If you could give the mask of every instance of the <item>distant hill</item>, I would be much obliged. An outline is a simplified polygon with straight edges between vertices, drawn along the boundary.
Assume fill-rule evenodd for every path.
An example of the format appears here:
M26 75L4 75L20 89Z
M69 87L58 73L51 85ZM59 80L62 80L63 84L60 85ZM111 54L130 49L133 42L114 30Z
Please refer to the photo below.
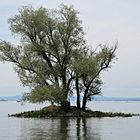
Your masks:
M92 100L97 101L140 101L140 98L126 98L122 97L124 98L118 97L111 97L99 96L96 96L92 97Z
M99 96L93 96L92 99L94 101L140 101L140 98L128 98L114 97ZM21 95L17 95L15 96L0 96L0 101L19 101L23 98L22 97ZM76 99L75 95L74 97L71 97L71 100L75 101Z
M23 96L17 95L15 96L2 96L0 97L0 101L20 101L22 97Z
M94 96L90 99L93 101L140 101L140 98L126 98L122 97L124 98L120 97L111 97L101 96L95 95L97 96ZM69 99L72 101L76 101L76 96L74 96ZM82 101L82 96L81 99Z

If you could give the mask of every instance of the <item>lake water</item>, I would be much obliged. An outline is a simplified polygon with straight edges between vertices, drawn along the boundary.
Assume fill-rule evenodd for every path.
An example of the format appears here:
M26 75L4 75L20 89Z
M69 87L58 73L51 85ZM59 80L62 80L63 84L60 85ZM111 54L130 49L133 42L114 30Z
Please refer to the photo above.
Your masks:
M75 118L58 118L40 119L12 118L8 118L8 113L11 114L11 113L22 112L27 110L38 109L42 107L44 105L40 105L26 104L24 106L19 103L15 102L0 102L0 140L139 140L140 138L140 117L120 118L122 117L108 118L89 118L85 119ZM136 113L140 113L140 102L118 102L120 101L115 102L109 101L111 102L103 101L95 101L88 104L89 107L94 110L106 111L117 112L124 112L129 113L127 112Z

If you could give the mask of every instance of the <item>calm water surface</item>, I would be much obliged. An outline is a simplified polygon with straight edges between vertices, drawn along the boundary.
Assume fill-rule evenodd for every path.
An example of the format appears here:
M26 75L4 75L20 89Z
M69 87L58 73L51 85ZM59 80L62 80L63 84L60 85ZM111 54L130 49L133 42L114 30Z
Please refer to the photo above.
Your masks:
M36 119L14 118L8 118L7 114L29 110L41 108L44 105L40 105L26 104L23 107L20 103L12 102L0 102L0 140L139 140L140 138L140 117L120 118L117 117L113 118L89 118L85 119L75 118L63 118ZM109 111L117 112L119 111L123 112L140 113L140 102L93 102L88 105L88 106L94 110Z

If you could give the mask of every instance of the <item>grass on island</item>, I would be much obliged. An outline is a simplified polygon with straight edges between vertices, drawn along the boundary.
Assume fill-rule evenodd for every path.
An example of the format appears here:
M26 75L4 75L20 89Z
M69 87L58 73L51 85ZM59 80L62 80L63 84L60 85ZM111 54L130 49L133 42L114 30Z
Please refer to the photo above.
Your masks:
M126 113L116 112L117 113L107 112L95 111L89 110L83 111L78 109L74 106L71 107L70 110L66 111L61 110L60 106L53 105L49 105L51 106L45 107L44 108L39 110L29 111L13 114L8 114L9 117L16 117L33 118L40 118L57 117L131 117L135 115L137 114Z

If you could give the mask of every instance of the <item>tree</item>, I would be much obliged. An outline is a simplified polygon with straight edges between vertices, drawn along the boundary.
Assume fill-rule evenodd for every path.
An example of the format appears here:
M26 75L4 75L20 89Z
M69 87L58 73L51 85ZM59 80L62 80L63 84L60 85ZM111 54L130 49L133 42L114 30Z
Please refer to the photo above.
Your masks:
M100 77L100 72L109 67L110 61L111 63L115 56L114 54L117 47L111 47L111 50L107 47L103 47L100 52L89 51L86 42L84 38L84 34L81 22L77 16L78 12L74 10L73 6L69 6L61 5L58 9L52 10L47 9L42 7L36 10L32 7L23 7L19 10L19 14L16 15L10 18L8 21L10 25L10 29L13 34L21 37L20 45L12 45L11 43L4 41L0 41L0 57L1 61L6 61L14 63L14 68L18 75L23 85L31 87L31 92L24 94L24 99L33 102L43 102L47 100L51 102L57 103L61 104L62 108L66 110L70 107L68 100L69 95L74 93L73 87L76 87L77 99L77 106L80 110L80 94L84 94L83 101L84 106L86 106L86 102L90 99L92 95L99 93L100 89L101 82Z
M57 86L57 88L62 89L63 96L59 102L66 102L67 100L69 86L68 83L70 83L68 77L69 77L68 73L68 69L72 53L72 50L77 49L84 44L83 33L81 25L79 20L77 16L77 12L74 10L72 6L68 7L64 5L61 5L60 9L56 10L48 10L42 7L35 11L32 7L24 7L19 10L19 14L9 19L10 28L13 33L21 36L22 41L20 46L15 47L10 44L6 42L1 42L1 59L4 61L9 61L15 63L15 69L18 74L23 85L32 87L34 91L26 96L30 97L39 90L39 87L45 87L45 89L51 86ZM47 96L46 99L51 100L52 98L57 100L52 91L51 98ZM43 91L46 92L46 90ZM27 98L32 99L33 98ZM35 101L38 102L38 100Z
M91 100L92 96L97 95L101 93L101 88L102 82L100 78L101 71L102 72L110 68L111 64L115 58L115 52L117 47L117 43L112 47L110 48L106 45L99 45L100 50L98 52L96 49L96 51L85 49L78 54L74 59L72 64L74 73L75 73L75 85L77 97L77 106L80 110L81 107L80 102L81 97L80 96L82 93L82 110L85 110L86 108L86 103Z

